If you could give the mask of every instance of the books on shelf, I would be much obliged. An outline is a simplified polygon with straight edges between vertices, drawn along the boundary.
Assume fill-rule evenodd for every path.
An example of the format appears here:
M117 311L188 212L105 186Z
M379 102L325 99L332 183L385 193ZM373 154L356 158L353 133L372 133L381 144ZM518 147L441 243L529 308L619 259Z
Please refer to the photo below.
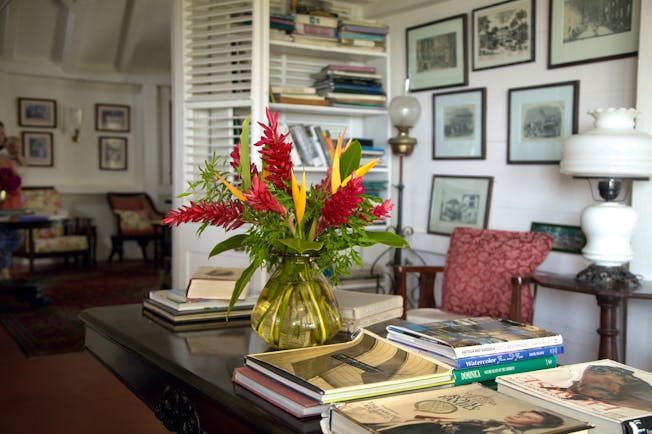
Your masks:
M340 44L336 37L327 37L311 35L293 33L292 36L294 42L301 44L312 45L325 46L336 47Z
M572 364L544 370L498 377L496 381L500 392L531 402L536 402L540 405L566 415L581 419L589 420L596 425L595 433L644 433L652 431L652 373L610 360L606 359L596 361Z
M294 416L300 418L319 416L330 404L323 404L305 395L246 366L234 368L232 379L233 382L243 387L272 404L280 408Z
M328 27L337 28L339 21L337 17L332 16L328 16L308 14L301 14L299 13L294 15L294 20L296 24L311 24L323 26Z
M322 68L322 71L343 71L374 74L376 73L376 67L368 65L362 65L340 64L328 64Z
M366 327L376 323L403 316L403 297L398 295L369 293L334 288L333 292L338 304L342 321L342 330L346 331L350 333L360 328Z
M337 28L322 25L307 23L296 23L294 27L294 34L298 34L318 36L333 38L337 38Z
M540 406L514 398L478 384L472 384L451 388L440 388L351 402L339 403L332 406L322 421L323 432L334 434L405 433L514 433L527 432L542 434L584 432L591 427L589 423L548 410Z
M186 297L190 299L196 298L229 300L237 281L241 275L244 269L241 268L202 266L196 269L189 280L186 290ZM247 283L239 297L240 300L247 298L249 288L249 283Z
M364 329L360 329L351 341L321 346L245 355L245 365L322 403L327 403L348 400L448 384L452 383L452 368L407 349L402 348Z
M563 344L563 338L559 333L546 330L539 327L507 320L487 317L477 317L453 320L447 320L423 324L410 323L398 326L388 326L388 338L399 342L455 360L464 357L487 355L493 355L501 353Z
M151 290L149 293L149 299L155 301L159 304L169 307L176 312L193 312L209 310L224 311L228 310L229 300L207 299L188 299L185 295L185 291L177 289L168 289L164 290ZM249 308L253 308L257 300L257 296L252 296L242 300L237 300L232 309Z

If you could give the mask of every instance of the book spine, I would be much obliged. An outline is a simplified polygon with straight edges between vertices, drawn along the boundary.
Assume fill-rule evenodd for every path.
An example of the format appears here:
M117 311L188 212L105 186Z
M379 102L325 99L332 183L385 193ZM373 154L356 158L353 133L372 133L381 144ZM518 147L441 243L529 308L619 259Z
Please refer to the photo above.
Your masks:
M556 367L557 363L555 356L549 356L509 363L503 363L495 365L463 369L453 369L453 373L455 385L469 384L469 383L486 381L495 379L497 376L531 371Z
M484 345L480 345L463 348L453 348L457 358L462 358L477 355L485 355L522 350L537 348L548 346L561 345L563 344L563 339L561 335L553 335L555 336L550 336L528 339L517 341L510 341L500 342Z
M301 133L303 129L300 125L290 127L290 131L295 150L297 150L303 165L306 166L313 166L312 158L309 155L307 150L302 142L305 139Z
M295 31L293 32L297 33L316 36L331 37L337 37L337 32L335 28L320 25L303 23L299 23L295 25Z
M385 37L380 35L364 34L360 33L356 33L340 32L338 36L342 39L353 39L368 40L381 42L385 42Z
M373 74L376 73L376 68L372 66L358 65L334 64L330 64L325 67L321 69L324 71L345 71L352 72L369 73Z
M312 24L329 27L337 28L339 22L337 18L331 17L318 16L305 14L296 14L294 20L296 24Z
M464 358L457 359L457 368L461 369L505 363L515 362L523 360L538 358L557 355L565 353L563 345L553 345L555 346L550 346L506 353Z

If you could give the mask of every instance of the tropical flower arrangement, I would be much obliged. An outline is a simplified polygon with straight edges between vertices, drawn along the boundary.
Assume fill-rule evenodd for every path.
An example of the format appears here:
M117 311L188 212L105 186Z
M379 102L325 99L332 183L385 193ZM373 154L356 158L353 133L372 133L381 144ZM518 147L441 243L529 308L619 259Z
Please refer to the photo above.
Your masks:
M210 253L211 257L230 249L243 248L252 260L237 282L231 298L231 306L256 270L264 266L272 267L279 263L279 255L298 254L314 256L320 270L332 269L331 279L336 281L338 276L350 274L351 266L362 263L355 246L365 247L379 243L398 248L408 245L403 238L391 232L365 230L372 221L389 217L392 204L377 197L365 194L361 178L377 164L377 159L360 167L361 147L357 140L344 144L344 134L340 135L331 152L332 164L319 184L308 186L304 171L299 184L291 159L292 142L288 140L289 133L279 134L278 113L274 114L268 109L266 113L267 125L259 122L264 134L254 145L262 162L260 169L250 161L249 118L243 124L240 140L231 153L228 163L233 170L228 170L225 159L215 156L201 167L201 180L189 183L189 190L181 196L194 196L189 204L170 211L162 223L172 226L190 222L202 223L197 233L201 233L209 225L220 227L227 231L235 230L249 223L247 229L217 244Z

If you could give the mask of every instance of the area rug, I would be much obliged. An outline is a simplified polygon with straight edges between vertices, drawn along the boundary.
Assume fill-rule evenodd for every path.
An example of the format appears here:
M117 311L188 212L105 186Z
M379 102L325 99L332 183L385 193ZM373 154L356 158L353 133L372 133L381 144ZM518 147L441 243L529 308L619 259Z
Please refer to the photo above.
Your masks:
M43 289L43 294L52 300L52 304L42 307L33 307L28 304L17 301L13 296L1 296L0 301L0 321L28 357L43 356L62 353L84 351L84 326L78 316L84 309L98 306L141 303L151 289L159 289L163 280L162 272L155 270L151 264L140 261L125 261L121 262L101 263L88 270L71 269L38 271L29 276L29 280Z

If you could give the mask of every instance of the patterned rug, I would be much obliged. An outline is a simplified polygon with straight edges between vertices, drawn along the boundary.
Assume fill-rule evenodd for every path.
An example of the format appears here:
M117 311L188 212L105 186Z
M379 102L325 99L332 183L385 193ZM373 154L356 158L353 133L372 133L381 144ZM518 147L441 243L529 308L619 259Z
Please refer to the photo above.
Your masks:
M163 279L162 272L154 270L152 264L139 261L126 261L122 262L101 263L89 270L82 270L71 267L57 270L36 271L29 277L29 281L41 287L44 295L52 300L52 304L44 307L33 307L26 303L17 301L12 295L0 295L0 322L11 335L28 357L43 356L62 353L83 351L84 345L84 325L78 318L79 313L85 309L98 306L139 303L145 298L151 289L160 289Z

